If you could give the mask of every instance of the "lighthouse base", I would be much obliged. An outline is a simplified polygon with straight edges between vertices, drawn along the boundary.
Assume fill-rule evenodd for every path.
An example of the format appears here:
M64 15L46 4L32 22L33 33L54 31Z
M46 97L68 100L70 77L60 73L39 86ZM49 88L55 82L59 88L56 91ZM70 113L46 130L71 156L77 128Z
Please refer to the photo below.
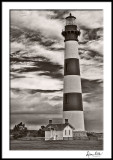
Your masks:
M85 131L73 131L73 138L74 140L81 139L86 139L87 140L88 139L87 134Z

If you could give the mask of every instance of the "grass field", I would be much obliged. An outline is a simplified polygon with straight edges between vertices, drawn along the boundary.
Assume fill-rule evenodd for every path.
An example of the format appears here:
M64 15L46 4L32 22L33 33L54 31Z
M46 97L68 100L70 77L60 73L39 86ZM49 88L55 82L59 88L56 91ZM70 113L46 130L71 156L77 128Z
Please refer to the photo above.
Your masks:
M103 141L101 140L68 140L62 141L64 140L58 141L59 140L55 141L49 141L39 140L35 139L37 140L11 140L10 143L10 150L103 150Z

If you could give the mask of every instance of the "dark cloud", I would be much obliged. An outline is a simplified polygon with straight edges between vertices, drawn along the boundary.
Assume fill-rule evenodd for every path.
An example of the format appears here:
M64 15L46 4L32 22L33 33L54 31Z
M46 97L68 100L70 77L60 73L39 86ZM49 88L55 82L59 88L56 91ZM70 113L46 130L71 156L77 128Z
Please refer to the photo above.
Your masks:
M10 37L11 41L11 42L15 42L15 41L19 43L20 42L26 43L26 40L28 41L27 43L36 43L34 42L38 43L37 42L41 45L48 47L49 47L55 43L55 40L50 39L41 34L41 32L37 30L38 31L31 30L33 29L23 28L17 28L11 27L11 33L10 31L11 39Z
M34 41L41 41L41 33L38 31L34 31L30 29L26 28L21 27L23 28L21 28L17 27L19 28L12 26L10 32L11 38L11 42L15 41L20 42L24 42L25 39L27 39L31 41L31 42Z
M17 57L16 58L17 54L16 53L12 53L11 57L10 58L10 62L11 64L15 62L15 63L22 62L35 62L36 63L38 61L45 61L43 62L48 61L49 61L49 59L42 56L32 56L30 57L23 55L27 53L25 51L21 56ZM18 51L19 54L21 51ZM35 65L35 64L34 63L34 65Z
M46 71L48 72L41 73L38 75L44 75L49 76L53 78L58 79L62 81L63 79L63 74L62 73L52 72L54 71L50 72Z
M17 75L11 74L10 78L11 76L11 79L20 78L26 78L26 76Z
M98 93L94 92L87 95L83 98L84 101L89 103L94 102L98 102L98 105L96 105L99 109L99 107L103 107L103 94L101 89L100 93L96 92Z
M10 30L10 40L11 42L16 41L18 40L19 42L19 38L24 34L24 31L19 28L15 27L11 27ZM20 42L22 39L21 37Z
M14 71L19 73L32 72L37 72L39 76L44 75L49 76L53 78L60 79L62 80L63 78L63 72L62 74L60 70L63 69L63 66L58 64L52 63L54 62L50 62L47 58L39 56L40 57L29 57L31 58L27 57L23 58L24 57L20 58L11 58L11 63L18 62L33 62L32 65L32 67L29 66L29 65L25 67L17 68L19 69L11 68L11 71ZM43 71L42 73L38 73L38 71ZM33 60L34 58L35 60L35 61ZM14 76L13 78L15 78Z
M41 113L37 111L38 112L34 111L36 112L30 111L25 111L21 112L20 111L16 112L11 112L12 115L32 115L36 116L34 115L40 116L41 115L45 116L48 115L52 115L53 113L52 112L48 113L50 112L45 113ZM54 114L55 114L55 113L54 112Z
M86 105L85 106L85 107L87 111L87 106L88 106L93 109L94 108L96 109L103 108L103 84L102 80L90 80L82 79L82 84L83 98L83 102L85 102L88 104Z
M64 51L64 48L63 47L59 48L51 47L49 48L53 51Z
M30 29L26 29L25 27L25 32L26 30L25 35L25 39L27 39L31 42L39 42L39 44L44 46L49 47L55 43L55 41L46 37L43 35L42 35L40 31L35 31Z
M58 115L54 114L50 115L52 114L39 114L41 115L37 114L30 114L29 118L28 119L28 114L11 114L11 121L12 127L13 129L14 125L20 123L21 120L24 124L25 122L26 127L34 129L39 129L37 128L41 126L39 125L47 125L50 119L54 120L53 121L53 123L62 123L62 117L61 119Z
M103 55L100 55L100 53L96 51L91 50L79 49L79 54L81 59L85 59L88 60L92 59L98 61L103 62Z
M87 26L80 26L80 28L84 31L82 36L84 37L84 41L98 40L99 38L103 37L103 28L98 28L90 29L85 27Z
M11 90L15 93L19 93L24 91L29 93L30 94L34 94L38 92L43 93L51 93L55 92L62 91L62 89L60 90L48 90L34 89L23 89L15 88L11 88Z
M50 99L52 100L59 101L59 100L63 100L63 97L57 96L54 97Z
M62 19L60 20L64 19L64 15L69 13L69 10L54 10L53 12L56 14L51 17L53 18L58 19Z
M87 93L96 92L94 91L99 92L100 92L101 89L101 92L103 88L102 85L103 84L102 80L99 79L95 80L82 79L84 78L81 79L82 91L83 93Z

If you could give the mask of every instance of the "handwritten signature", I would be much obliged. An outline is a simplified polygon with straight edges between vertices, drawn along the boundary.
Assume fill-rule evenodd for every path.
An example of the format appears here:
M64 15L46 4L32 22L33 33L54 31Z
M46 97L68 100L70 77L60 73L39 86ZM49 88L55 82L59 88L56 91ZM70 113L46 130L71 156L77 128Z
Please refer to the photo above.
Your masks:
M102 152L94 151L96 152L92 153L89 151L88 150L86 155L89 159L91 155L93 157L98 157L102 155Z

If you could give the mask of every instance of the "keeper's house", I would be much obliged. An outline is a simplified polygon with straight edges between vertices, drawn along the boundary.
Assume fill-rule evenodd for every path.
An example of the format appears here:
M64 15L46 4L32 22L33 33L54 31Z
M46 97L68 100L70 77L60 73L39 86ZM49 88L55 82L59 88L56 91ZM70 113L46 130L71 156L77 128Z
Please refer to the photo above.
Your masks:
M70 139L69 140L73 139L73 133L74 127L68 123L68 119L65 119L65 123L63 124L53 124L51 119L50 121L49 119L49 124L46 126L44 130L45 130L45 140L66 140Z

